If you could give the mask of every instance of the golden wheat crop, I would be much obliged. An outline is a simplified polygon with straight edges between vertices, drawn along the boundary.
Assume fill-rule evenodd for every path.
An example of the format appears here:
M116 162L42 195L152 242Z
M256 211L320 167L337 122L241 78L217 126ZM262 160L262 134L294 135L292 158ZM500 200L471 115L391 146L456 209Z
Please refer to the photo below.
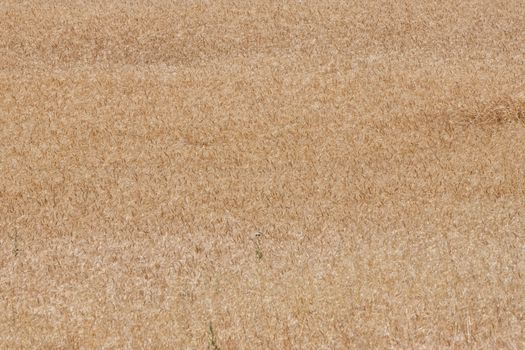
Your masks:
M359 1L131 1L1 0L0 5L0 349L461 349L525 349L525 5L522 0Z

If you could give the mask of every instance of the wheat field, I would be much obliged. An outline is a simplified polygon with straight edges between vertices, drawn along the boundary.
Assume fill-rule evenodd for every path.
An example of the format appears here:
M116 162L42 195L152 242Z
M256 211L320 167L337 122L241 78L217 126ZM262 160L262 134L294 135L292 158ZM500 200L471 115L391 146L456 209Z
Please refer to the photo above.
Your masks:
M1 0L0 9L0 349L525 349L525 4L522 0L364 1L215 1Z

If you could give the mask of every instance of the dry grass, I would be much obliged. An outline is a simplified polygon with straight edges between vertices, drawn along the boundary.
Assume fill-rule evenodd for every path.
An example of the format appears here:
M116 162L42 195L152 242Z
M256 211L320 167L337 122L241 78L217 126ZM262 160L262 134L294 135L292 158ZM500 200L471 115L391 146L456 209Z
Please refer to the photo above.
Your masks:
M468 348L525 348L525 8L521 0L495 1L311 1L125 1L2 0L0 12L0 348L76 349L81 348L265 349Z

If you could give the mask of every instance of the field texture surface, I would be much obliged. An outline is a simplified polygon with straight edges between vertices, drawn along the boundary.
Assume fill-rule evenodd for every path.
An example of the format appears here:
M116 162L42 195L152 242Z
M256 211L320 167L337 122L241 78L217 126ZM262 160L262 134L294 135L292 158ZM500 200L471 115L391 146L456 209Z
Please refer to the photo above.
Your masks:
M0 349L9 349L437 349L525 349L525 4L523 0L415 1L138 1L0 0Z

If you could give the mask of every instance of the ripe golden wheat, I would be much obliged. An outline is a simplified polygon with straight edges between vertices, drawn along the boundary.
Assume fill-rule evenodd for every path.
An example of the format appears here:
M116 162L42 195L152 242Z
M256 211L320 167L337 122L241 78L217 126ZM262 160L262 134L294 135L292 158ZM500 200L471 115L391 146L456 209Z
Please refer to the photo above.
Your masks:
M0 2L0 349L146 348L151 349L395 349L525 348L525 6L520 0L368 1L126 1L4 0Z

